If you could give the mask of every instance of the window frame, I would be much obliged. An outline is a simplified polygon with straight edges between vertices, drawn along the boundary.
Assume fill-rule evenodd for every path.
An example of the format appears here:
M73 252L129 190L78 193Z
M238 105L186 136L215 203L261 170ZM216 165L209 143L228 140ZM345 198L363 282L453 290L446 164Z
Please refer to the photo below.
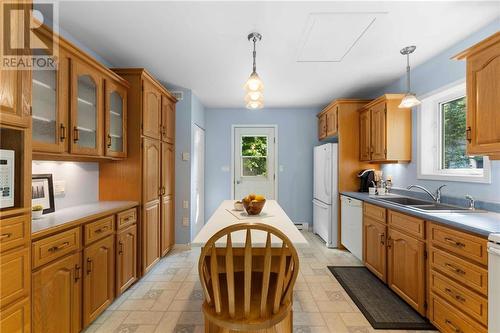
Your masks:
M483 155L483 169L442 169L443 149L443 130L441 105L443 104L466 96L465 80L461 80L420 97L422 103L417 109L416 107L418 132L417 141L418 150L417 173L417 178L421 179L451 181L477 183L491 183L491 168L489 158Z

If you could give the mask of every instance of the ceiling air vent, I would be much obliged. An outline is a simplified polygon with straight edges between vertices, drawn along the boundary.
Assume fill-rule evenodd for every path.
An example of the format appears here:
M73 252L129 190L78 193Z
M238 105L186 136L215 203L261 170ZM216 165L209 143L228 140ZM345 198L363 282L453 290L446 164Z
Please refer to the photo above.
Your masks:
M173 91L171 92L174 97L179 101L182 101L183 99L183 92L181 91Z

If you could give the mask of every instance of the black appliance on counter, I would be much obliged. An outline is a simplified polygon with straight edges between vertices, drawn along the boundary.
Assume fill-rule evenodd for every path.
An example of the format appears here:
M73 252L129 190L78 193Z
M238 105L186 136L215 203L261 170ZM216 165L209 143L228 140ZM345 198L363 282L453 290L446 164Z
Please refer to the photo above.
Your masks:
M357 176L360 178L360 185L359 192L369 192L369 187L374 187L375 175L375 170L373 169L364 169L359 172Z

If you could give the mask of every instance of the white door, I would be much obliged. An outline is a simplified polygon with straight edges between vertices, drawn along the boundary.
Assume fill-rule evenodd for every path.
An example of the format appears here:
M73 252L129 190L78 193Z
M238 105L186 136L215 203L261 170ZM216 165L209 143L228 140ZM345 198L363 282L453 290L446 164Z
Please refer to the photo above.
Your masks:
M199 232L204 224L204 175L205 153L205 131L196 125L193 125L194 134L193 143L194 145L193 154L192 187L191 198L192 205L191 210L191 216L193 217L193 221L191 229L191 241Z
M234 127L234 179L233 183L234 189L234 199L240 199L251 193L264 195L268 199L275 199L276 195L275 190L275 156L276 148L274 127Z
M314 173L313 177L314 179L313 184L314 198L326 204L332 204L332 144L325 144L314 148Z

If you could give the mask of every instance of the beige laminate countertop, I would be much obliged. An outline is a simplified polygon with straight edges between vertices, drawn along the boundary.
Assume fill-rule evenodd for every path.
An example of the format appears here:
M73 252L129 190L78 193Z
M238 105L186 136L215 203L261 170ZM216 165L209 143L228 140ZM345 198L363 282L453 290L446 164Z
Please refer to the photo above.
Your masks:
M110 215L138 206L138 202L132 201L100 201L98 202L90 203L66 208L58 210L56 212L44 215L39 219L32 220L32 239L36 239L63 230L106 216Z

